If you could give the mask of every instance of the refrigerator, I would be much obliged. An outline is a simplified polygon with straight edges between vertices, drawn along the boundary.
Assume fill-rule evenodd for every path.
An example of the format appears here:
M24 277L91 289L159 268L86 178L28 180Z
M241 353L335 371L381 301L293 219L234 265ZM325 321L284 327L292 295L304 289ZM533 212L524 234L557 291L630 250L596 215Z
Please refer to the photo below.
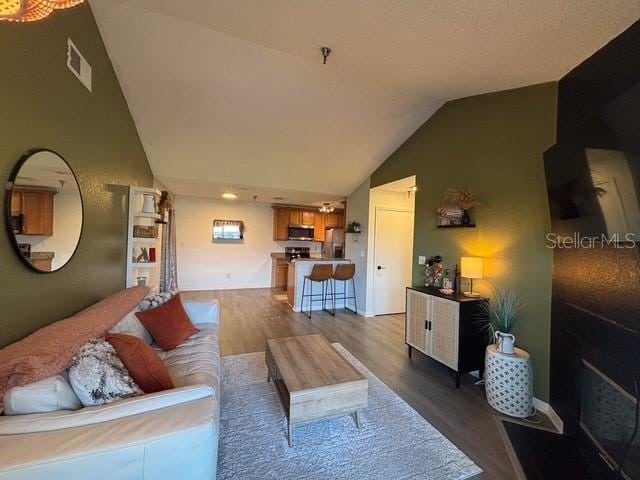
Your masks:
M333 228L325 231L325 240L323 243L323 256L329 258L344 258L344 244L345 238L344 229L340 228Z

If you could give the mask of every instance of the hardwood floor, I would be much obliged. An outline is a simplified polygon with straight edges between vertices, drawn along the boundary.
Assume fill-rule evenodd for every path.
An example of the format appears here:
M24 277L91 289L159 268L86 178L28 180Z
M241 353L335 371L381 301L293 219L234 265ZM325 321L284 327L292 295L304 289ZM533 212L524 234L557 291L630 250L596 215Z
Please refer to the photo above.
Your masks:
M183 292L184 298L217 298L221 305L220 335L221 341L221 355L226 356L244 353L265 351L265 339L316 333L322 334L331 342L339 342L379 378L465 453L485 471L477 479L512 480L516 477L491 409L486 402L482 387L474 386L475 379L469 375L463 375L460 390L456 390L453 375L447 368L417 352L409 360L404 339L404 314L364 318L347 311L337 311L335 318L324 312L314 312L311 319L300 313L293 312L287 303L274 297L270 289L248 289L198 292Z

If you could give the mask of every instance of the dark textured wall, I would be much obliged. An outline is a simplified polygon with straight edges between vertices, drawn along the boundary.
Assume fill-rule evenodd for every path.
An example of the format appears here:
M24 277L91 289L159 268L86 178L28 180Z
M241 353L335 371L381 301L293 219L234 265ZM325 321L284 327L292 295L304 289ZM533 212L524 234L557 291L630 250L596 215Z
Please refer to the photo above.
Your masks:
M637 394L636 382L640 379L640 245L637 235L634 244L604 245L595 241L590 248L554 249L554 259L551 338L551 379L550 404L563 420L565 430L584 450L585 456L599 461L601 456L595 445L580 426L582 411L602 410L602 415L588 420L614 426L615 437L607 432L601 445L616 462L620 461L622 448L634 427L634 417L616 404L616 408L597 404L598 400L611 398L605 389L596 396L583 396L586 390L584 380L589 373L588 363L614 383L632 398ZM584 150L591 148L609 150L626 157L638 183L640 144L640 22L637 22L567 74L559 81L558 144L544 155L551 200L558 199L558 186L579 178L578 185L593 186L592 173ZM576 232L585 237L607 234L607 220L597 197L593 203L599 208L585 214L563 216L557 208L552 211L553 230L572 235ZM640 478L640 465L637 460L638 447L632 447L623 468L630 478ZM624 199L635 192L623 190L614 194ZM634 402L628 401L629 411Z
M462 255L479 256L485 259L484 275L498 287L510 287L523 297L526 307L516 329L517 345L529 351L534 363L535 395L545 401L549 397L549 347L552 252L545 247L545 234L550 227L542 155L555 141L557 83L548 83L524 88L471 97L448 102L407 140L372 176L371 187L416 174L418 190L416 196L415 213L413 282L417 285L424 283L424 269L417 264L418 255L443 255L446 266L454 266ZM485 204L472 212L478 227L473 229L436 229L437 208L447 187L456 188L470 187ZM483 294L491 295L484 280L474 284Z
M55 273L37 274L22 264L12 248L3 221L0 236L0 347L19 339L40 327L70 314L123 287L125 280L126 220L126 188L129 184L152 186L152 174L134 124L88 4L65 11L56 12L46 20L30 24L0 23L0 177L5 183L14 165L26 150L36 147L49 148L61 153L78 177L84 201L84 231L77 253L66 267ZM66 67L66 44L69 36L93 68L93 92L89 92ZM3 215L6 207L4 194L0 200Z

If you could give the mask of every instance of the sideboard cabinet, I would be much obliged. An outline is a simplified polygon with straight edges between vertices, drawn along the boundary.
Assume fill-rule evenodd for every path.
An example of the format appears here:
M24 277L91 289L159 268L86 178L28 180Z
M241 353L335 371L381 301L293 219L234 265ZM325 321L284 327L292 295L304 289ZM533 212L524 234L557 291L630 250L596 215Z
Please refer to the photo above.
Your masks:
M485 345L482 333L482 303L487 299L466 297L461 295L444 295L435 287L407 287L406 294L405 338L410 359L414 349L419 351L445 365L455 372L456 387L459 388L461 374L477 370L482 371Z

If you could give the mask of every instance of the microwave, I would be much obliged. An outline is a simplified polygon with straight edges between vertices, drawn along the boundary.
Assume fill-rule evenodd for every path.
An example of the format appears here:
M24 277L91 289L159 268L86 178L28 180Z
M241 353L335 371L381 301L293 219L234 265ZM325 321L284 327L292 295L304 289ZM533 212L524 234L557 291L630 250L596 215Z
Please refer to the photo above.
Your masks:
M18 214L12 214L11 217L11 227L14 234L22 234L24 230L23 231L24 225L24 214L20 213Z
M314 226L299 225L301 226L288 226L288 239L291 240L314 241Z

